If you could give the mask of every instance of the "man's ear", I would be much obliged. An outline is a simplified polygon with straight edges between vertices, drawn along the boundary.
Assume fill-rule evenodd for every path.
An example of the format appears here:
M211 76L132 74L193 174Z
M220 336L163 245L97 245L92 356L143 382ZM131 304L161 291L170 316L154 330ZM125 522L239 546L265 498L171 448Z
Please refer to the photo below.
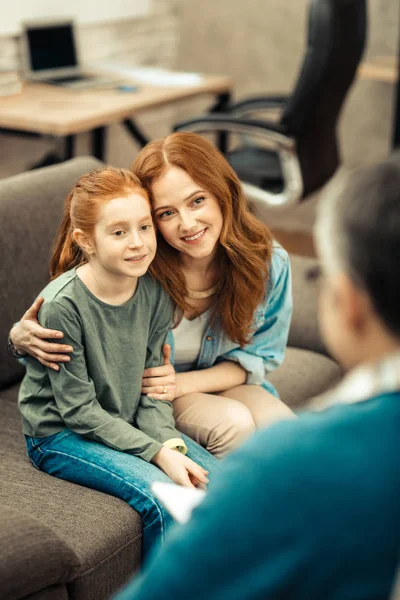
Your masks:
M354 284L351 278L346 274L342 272L337 275L335 289L336 300L339 305L345 325L353 332L359 334L363 333L371 316L371 312L372 308L370 300L364 291Z
M77 228L73 231L72 236L74 240L84 252L88 255L94 254L94 246L91 238L86 235L82 230Z

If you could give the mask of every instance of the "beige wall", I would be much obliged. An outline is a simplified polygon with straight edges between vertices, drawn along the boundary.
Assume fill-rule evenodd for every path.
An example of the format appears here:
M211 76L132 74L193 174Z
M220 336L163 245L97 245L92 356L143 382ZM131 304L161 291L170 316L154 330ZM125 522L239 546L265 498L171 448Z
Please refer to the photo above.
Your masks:
M179 50L177 54L177 66L183 69L217 73L226 73L232 75L236 84L236 97L240 98L248 95L291 91L305 46L307 0L204 0L200 3L189 0L182 0L180 4L179 35ZM385 156L389 148L393 101L393 85L358 80L348 97L340 126L343 159L346 165L355 165L372 161ZM396 54L400 23L398 12L399 0L369 0L369 36L367 55Z

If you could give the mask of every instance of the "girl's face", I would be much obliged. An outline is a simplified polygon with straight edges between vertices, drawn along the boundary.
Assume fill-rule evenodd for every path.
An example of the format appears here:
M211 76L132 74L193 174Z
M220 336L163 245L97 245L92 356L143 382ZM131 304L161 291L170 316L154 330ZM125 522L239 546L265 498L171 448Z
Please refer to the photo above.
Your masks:
M217 199L200 185L195 182L184 170L176 167L169 167L165 174L152 185L153 207L157 227L167 243L184 255L194 259L203 259L212 256L219 241L223 223L223 217Z
M120 277L139 277L146 272L156 253L156 237L149 204L143 196L134 192L127 196L114 198L106 203L101 210L94 231L92 256L108 275Z

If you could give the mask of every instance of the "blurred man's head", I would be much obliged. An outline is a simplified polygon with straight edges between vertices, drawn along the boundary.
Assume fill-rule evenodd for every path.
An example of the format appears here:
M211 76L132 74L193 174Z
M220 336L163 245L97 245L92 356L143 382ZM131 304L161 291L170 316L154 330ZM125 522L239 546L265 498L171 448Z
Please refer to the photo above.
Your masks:
M347 370L362 362L373 360L386 353L400 349L400 154L396 153L384 162L354 172L334 185L322 200L318 212L315 230L317 248L323 271L323 280L320 302L320 321L322 334L330 351Z

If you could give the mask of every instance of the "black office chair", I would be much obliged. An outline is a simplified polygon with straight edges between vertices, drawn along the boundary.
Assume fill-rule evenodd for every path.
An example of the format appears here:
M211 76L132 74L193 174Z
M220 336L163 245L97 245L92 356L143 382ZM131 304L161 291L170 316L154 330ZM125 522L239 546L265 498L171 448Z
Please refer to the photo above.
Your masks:
M347 93L354 79L365 45L367 23L366 12L366 0L311 0L308 20L308 46L296 84L290 96L261 97L244 100L232 105L222 113L213 114L181 122L174 127L174 131L191 131L201 133L218 132L219 146L240 178L246 195L250 201L277 208L294 205L319 188L333 176L340 162L336 130L339 114ZM281 108L281 117L277 123L248 117L259 111L272 108ZM238 134L239 145L230 151L227 142L232 137L227 134ZM255 145L248 140L250 135L252 140L259 139L264 145Z

